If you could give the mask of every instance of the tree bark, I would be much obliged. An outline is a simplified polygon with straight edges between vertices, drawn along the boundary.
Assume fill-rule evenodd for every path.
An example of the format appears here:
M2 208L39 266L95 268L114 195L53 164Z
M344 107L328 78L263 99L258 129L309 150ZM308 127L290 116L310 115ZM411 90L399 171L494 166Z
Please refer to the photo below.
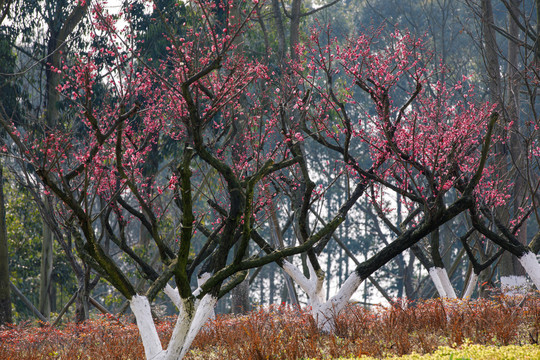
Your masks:
M296 52L296 48L299 43L300 23L301 4L302 0L293 0L291 9L290 30L290 53L291 59L297 59Z
M490 102L499 104L499 111L503 105L500 68L497 50L498 46L495 37L493 9L491 0L482 0L482 25L484 40L484 55L488 80L488 89ZM508 168L507 145L503 142L499 142L494 146L495 152L495 162L497 170L501 177L508 177ZM505 253L502 257L499 267L501 277L511 276L514 272L514 261L511 253ZM508 206L500 206L496 211L496 216L505 224L507 224L510 216ZM506 138L506 131L504 127L498 126L495 130L495 135L504 139ZM505 124L509 119L509 112L505 111L503 118ZM510 44L508 49L511 51ZM503 110L507 110L505 106Z
M269 297L268 302L269 304L273 304L274 303L275 293L275 288L276 288L275 284L276 272L274 271L268 271L269 289Z
M39 311L25 295L12 283L10 283L10 287L14 294L18 296L23 302L27 307L29 309L34 313L38 319L45 323L49 322L48 321Z
M7 226L5 216L6 211L5 206L5 201L3 189L4 180L3 173L3 165L0 161L0 325L13 322L12 321L10 286L9 259L8 250Z
M283 60L285 57L285 49L286 45L284 27L282 19L280 7L279 0L272 0L272 8L275 26L276 27L278 43L278 52L277 50L279 60Z
M232 300L231 309L232 314L244 314L250 311L251 309L249 298L249 279L247 278L234 288L231 293L231 302Z
M514 170L513 176L513 187L512 191L513 205L512 213L515 218L520 216L520 206L522 206L526 196L526 186L524 176L524 161L525 153L520 138L521 131L519 111L519 99L520 77L518 70L518 58L519 52L518 45L514 41L508 40L508 45L507 92L505 109L509 121L513 121L510 137L510 155ZM500 266L501 281L502 285L510 286L514 283L518 286L526 282L525 271L519 262L517 257L509 253L502 254ZM519 28L513 17L509 13L508 18L509 26L508 31L511 36L517 38L519 37ZM522 226L518 235L518 240L525 245L527 244L527 227L525 222ZM517 13L520 0L510 0L508 3L513 13Z
M42 221L43 231L43 236L41 256L40 285L39 306L39 310L49 321L51 309L50 297L52 284L53 256L53 239L51 230L44 220ZM48 207L48 199L44 198L45 207Z
M82 276L78 280L80 286L77 292L76 300L75 323L81 323L85 321L85 320L89 318L89 304L90 300L89 295L90 290L89 287L90 274L90 270L87 264L84 264L84 271Z
M75 29L82 19L89 6L88 2L83 5L76 5L71 13L64 19L60 18L60 13L56 12L49 28L49 39L47 44L48 64L45 69L46 81L45 96L46 100L45 117L46 125L52 128L56 126L60 115L58 106L59 100L59 94L56 88L60 82L61 78L61 74L54 70L61 68L62 49L64 48L67 38ZM40 293L39 310L48 320L50 315L50 296L52 284L53 248L53 239L52 230L43 218L42 261L40 275ZM44 203L46 208L50 206L48 199L44 198Z

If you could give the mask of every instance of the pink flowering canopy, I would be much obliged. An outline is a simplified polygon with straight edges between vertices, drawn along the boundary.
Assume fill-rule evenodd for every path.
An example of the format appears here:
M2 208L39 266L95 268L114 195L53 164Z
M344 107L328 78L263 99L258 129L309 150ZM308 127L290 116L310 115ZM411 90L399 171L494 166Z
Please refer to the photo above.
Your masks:
M101 270L128 298L135 291L118 266L112 265L100 243L98 231L118 223L120 238L130 222L139 222L154 240L163 263L172 268L182 298L192 297L189 279L197 265L207 266L213 277L198 296L210 291L219 292L223 281L247 270L307 250L336 229L370 183L378 192L393 191L402 194L407 205L426 207L438 206L451 191L462 193L472 186L480 202L499 205L506 198L488 186L495 181L491 169L480 164L493 104L475 102L473 89L464 81L451 85L432 81L432 71L428 66L430 55L423 40L398 30L385 37L380 29L349 39L343 45L319 24L311 32L309 41L297 48L296 58L272 70L263 59L249 59L244 53L241 35L258 5L243 3L240 18L228 15L226 24L218 24L212 17L213 2L203 1L193 8L200 14L199 26L188 27L182 36L168 36L167 55L156 66L139 52L137 36L129 31L129 16L123 28L99 4L92 9L94 34L107 38L108 47L94 48L54 70L65 76L58 89L70 105L68 121L42 131L20 133L12 126L9 132L50 191L60 200L56 210L71 225L75 219L87 240L83 247ZM309 210L335 180L324 181L314 177L312 164L329 151L338 154L342 171L331 176L340 177L344 172L357 183L354 194L329 210L329 222L309 229ZM293 206L302 244L280 252L268 250L268 242L258 239L256 244L269 252L266 256L250 254L249 245L255 232L267 227L270 205L282 203ZM123 238L117 244L155 281L159 276L131 251ZM192 239L202 233L203 244L195 249ZM235 4L231 0L221 10L230 11ZM97 57L111 58L110 62L98 63ZM370 169L362 166L368 159Z
M377 188L386 187L403 195L408 206L410 201L426 205L438 198L442 198L452 189L462 192L477 170L490 116L494 109L494 104L476 102L473 86L467 84L467 78L452 85L433 80L434 74L430 64L430 53L422 38L415 38L410 32L397 30L386 36L378 29L348 40L345 44L339 44L337 38L331 36L331 30L318 26L312 29L310 43L299 48L298 53L303 55L303 62L297 66L297 74L302 78L305 91L318 101L305 102L305 98L298 98L297 106L305 112L304 131L326 147L342 154L345 168L358 179L370 178L378 183ZM496 190L492 167L486 166L475 194L481 204L501 205L506 199L504 194ZM373 171L369 174L362 166L361 144L367 145ZM443 65L439 64L441 71L445 71Z

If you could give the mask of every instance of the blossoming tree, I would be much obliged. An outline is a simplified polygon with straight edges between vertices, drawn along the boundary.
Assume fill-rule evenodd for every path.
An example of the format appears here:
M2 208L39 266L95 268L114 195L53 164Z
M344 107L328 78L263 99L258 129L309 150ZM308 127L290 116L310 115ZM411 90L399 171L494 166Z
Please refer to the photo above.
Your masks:
M0 122L11 138L14 155L25 160L57 201L52 210L74 237L79 255L128 299L136 318L147 359L182 359L193 339L212 312L217 300L245 279L249 270L275 261L304 289L322 329L332 329L326 318L343 308L361 282L379 268L462 212L473 207L480 188L486 181L491 129L497 118L489 104L476 105L468 99L452 103L449 96L463 85L447 88L445 84L432 84L421 60L427 55L421 41L404 32L385 39L378 33L360 36L341 48L329 36L327 44L320 43L320 33L313 32L310 46L299 48L297 59L277 74L261 62L245 57L239 37L259 4L249 3L202 1L189 5L195 19L181 37L170 31L167 57L157 67L137 51L135 35L129 31L129 16L123 29L99 4L92 9L94 31L109 38L108 47L95 48L53 70L65 76L58 89L72 107L55 127L18 128L0 116ZM359 265L334 297L326 301L321 294L324 275L317 258L337 228L370 185L380 194L399 193L413 214L393 242ZM324 206L324 188L332 186L335 181L317 185L313 169L323 151L338 154L343 171L335 174L336 181L345 173L353 185L350 193L338 206ZM293 208L296 243L278 248L268 242L268 205L282 200ZM169 345L163 350L150 310L150 302L161 289L169 296L180 312ZM131 241L133 223L145 228L161 263L156 267ZM306 252L311 276L307 277L284 257ZM143 291L135 288L126 263L132 264L152 284ZM149 173L143 169L157 148L161 155L159 170ZM327 207L325 223L314 221L310 214L316 204ZM370 109L359 109L354 93L363 93ZM364 168L358 156L369 154L370 168ZM366 146L369 152L356 155L358 145ZM407 88L405 97L398 94L397 87ZM104 57L112 59L110 63L95 61ZM317 149L308 152L307 140ZM376 40L385 45L375 50Z
M490 153L491 131L498 117L490 104L476 104L471 91L461 82L452 87L430 81L430 71L424 66L429 54L421 40L408 33L396 32L385 38L377 31L354 38L342 46L327 32L314 29L308 45L298 50L304 57L302 63L291 65L299 81L291 93L300 95L276 106L284 109L289 105L291 116L287 126L299 128L303 137L310 138L321 147L338 155L343 169L330 183L343 173L347 174L353 190L341 209L346 212L369 187L373 188L371 200L382 216L392 210L383 208L383 198L400 194L411 214L396 231L394 240L356 267L335 295L328 299L323 296L324 273L317 257L330 239L330 234L326 236L313 248L308 250L310 275L306 275L288 260L281 259L277 262L296 282L306 294L313 313L322 329L332 330L332 316L343 308L362 282L396 256L437 230L443 224L473 206L481 190L488 184L491 168L485 165ZM296 220L297 234L301 243L306 242L321 224L314 220L310 221L303 210L320 199L310 178L314 172L307 161L302 164L303 198ZM433 266L429 274L441 292L451 288L445 270ZM360 145L367 147L371 158L371 167L363 168L362 162L365 152L359 151ZM461 100L455 100L455 92L464 92ZM268 253L274 250L266 243ZM366 95L359 101L358 93ZM318 162L315 155L311 164ZM492 197L496 198L498 194L487 194Z
M238 4L244 11L235 11L241 18L230 15L234 2L203 2L191 5L197 21L184 37L169 37L168 57L158 68L150 66L150 61L137 52L136 37L129 29L129 19L122 29L99 3L92 10L94 32L109 38L108 47L95 48L75 59L66 59L62 66L51 70L65 75L58 90L72 107L62 115L67 120L52 128L19 128L2 117L0 121L11 138L15 156L23 158L58 202L54 206L55 214L71 232L81 257L128 299L138 324L147 359L178 359L184 356L196 334L212 312L216 301L244 279L250 269L305 250L340 223L342 217L338 216L307 243L262 256L250 253L251 231L266 200L265 188L268 177L277 172L284 174L300 160L286 146L296 134L282 133L263 106L263 99L255 97L252 92L259 82L269 81L265 65L247 59L237 48L238 37L256 7L256 3ZM163 349L152 319L149 300L163 289L179 310L177 323L167 349ZM133 223L139 223L145 228L152 240L162 265L158 268L136 250L130 235ZM142 292L137 291L125 265L112 255L113 250L121 252L152 285ZM155 147L163 150L163 167L156 173L145 175L144 167ZM106 87L106 94L97 96L99 87ZM95 61L105 57L113 60L109 63ZM194 290L192 279L196 273L198 280ZM215 13L221 13L220 21L214 21ZM174 277L175 288L167 283Z
M23 160L56 201L50 209L72 235L80 257L128 299L139 328L147 359L180 359L186 354L194 337L211 314L218 299L244 280L249 270L309 249L343 221L346 211L338 211L329 222L298 244L260 255L252 243L256 227L263 226L265 219L262 210L271 199L281 195L267 191L271 183L295 176L305 168L304 154L298 150L303 139L299 129L282 127L280 107L266 108L280 89L271 87L271 72L260 62L248 59L241 51L239 37L258 5L251 3L201 1L189 4L194 20L183 36L165 35L170 42L165 59L156 67L138 51L136 34L130 31L129 11L120 23L99 4L91 9L93 34L108 38L107 46L92 49L51 69L65 78L57 88L69 107L55 126L19 127L0 116L0 122L12 141L4 150ZM163 348L151 315L150 302L162 289L180 311L169 345ZM152 241L143 252L135 246L133 231L143 226ZM144 169L157 148L161 154L159 170L149 173ZM134 285L133 267L152 284L142 291ZM148 253L154 251L160 261L160 266L153 265Z

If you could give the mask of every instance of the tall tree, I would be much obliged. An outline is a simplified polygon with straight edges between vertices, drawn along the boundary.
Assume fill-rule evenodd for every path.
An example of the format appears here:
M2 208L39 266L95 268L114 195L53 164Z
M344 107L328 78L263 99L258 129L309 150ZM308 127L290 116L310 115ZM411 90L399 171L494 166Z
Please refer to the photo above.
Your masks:
M536 72L534 63L537 30L531 25L538 20L527 14L534 14L539 4L533 2L511 1L503 0L500 4L487 0L482 0L480 9L470 4L477 15L482 31L482 53L485 65L487 92L491 99L497 102L503 120L496 130L496 135L507 140L497 144L495 161L499 166L498 175L507 179L510 186L509 200L498 206L492 214L491 226L499 230L499 236L505 237L500 228L505 228L507 234L515 232L520 243L526 247L532 237L528 229L537 227L531 223L526 209L535 207L533 203L537 192L536 178L538 169L534 161L529 161L534 151L534 130L532 124L536 123L536 97L530 82L532 73ZM525 273L518 254L505 253L498 268L503 287L523 286L526 282ZM494 11L494 4L499 6L498 11Z
M47 1L48 8L49 12L52 16L45 18L48 26L47 57L48 64L45 68L46 80L45 94L46 106L44 113L47 127L55 128L60 120L59 104L60 102L59 92L56 90L60 82L61 76L55 69L61 68L61 61L68 37L72 34L83 18L89 6L90 1L78 1L72 6L68 6L68 2L61 0L51 2ZM51 308L50 304L51 300L53 257L53 233L46 221L43 221L43 232L42 255L39 310L45 317L49 318ZM44 209L47 213L50 208L50 200L45 196L43 200L44 204ZM83 315L84 318L88 317Z
M0 162L0 325L12 322L12 317L10 289L10 282L9 261L5 210L5 203L3 187L4 186L3 167Z
M6 210L4 192L4 160L2 157L0 160L0 325L12 322L12 307L10 289L10 279L9 262L8 243L6 219ZM5 116L16 120L18 116L17 95L16 87L11 82L8 74L12 73L15 65L15 57L12 53L9 34L4 34L3 28L0 33L0 70L3 74L0 80L0 98L3 100L0 106L0 110ZM2 1L0 4L0 25L9 11L10 1Z
M22 56L30 61L31 65L26 69L19 70L20 84L24 83L30 87L34 95L24 118L19 119L32 127L39 125L31 119L31 113L36 114L36 118L45 119L44 127L53 128L62 125L61 99L57 87L62 77L55 69L62 67L62 61L68 57L69 49L75 47L67 45L77 43L76 33L89 7L89 1L71 2L63 0L54 1L50 0L31 2L14 0L11 12L7 15L11 20L7 28L10 33L20 35L13 38L12 44ZM14 170L19 174L18 178L29 186L35 186L32 190L43 217L42 225L43 229L42 235L39 309L48 319L51 309L51 301L54 295L54 284L52 279L53 269L53 239L63 236L51 215L51 199L40 191L41 184L32 183L34 176L25 176L24 172L30 170L23 167ZM71 254L71 262L74 272L83 284L84 273ZM59 240L62 245L67 254L72 251L66 242ZM77 301L89 301L81 296ZM86 319L87 315L83 314L77 318Z

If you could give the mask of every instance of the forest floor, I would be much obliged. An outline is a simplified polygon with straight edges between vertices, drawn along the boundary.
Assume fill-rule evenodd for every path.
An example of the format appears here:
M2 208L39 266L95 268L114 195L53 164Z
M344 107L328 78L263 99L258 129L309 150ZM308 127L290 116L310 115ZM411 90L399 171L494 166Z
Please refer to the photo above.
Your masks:
M222 315L208 322L196 338L186 359L197 360L224 359L330 359L368 357L380 359L408 355L404 359L427 359L421 354L432 354L429 359L540 359L540 298L535 295L520 299L500 298L491 300L453 301L430 300L406 306L378 307L367 309L357 305L351 305L338 316L334 317L336 326L334 334L323 334L318 331L315 321L303 310L287 306L262 307L245 315ZM80 324L66 324L58 327L38 326L27 323L0 328L0 359L144 359L144 352L139 337L137 327L128 316L119 320L109 317L102 317ZM163 343L166 344L174 326L174 318L166 318L156 322Z

